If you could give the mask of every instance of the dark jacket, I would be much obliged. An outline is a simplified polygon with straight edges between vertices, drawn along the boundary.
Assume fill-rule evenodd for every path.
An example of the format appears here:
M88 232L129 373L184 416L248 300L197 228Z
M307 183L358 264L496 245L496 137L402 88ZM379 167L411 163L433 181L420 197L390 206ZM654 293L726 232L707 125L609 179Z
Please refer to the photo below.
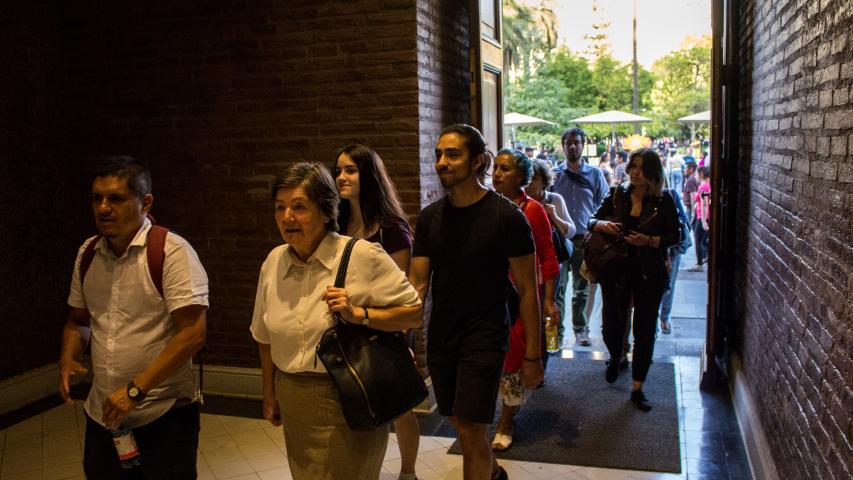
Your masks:
M675 203L670 195L664 194L660 196L646 196L643 202L643 207L638 221L640 226L637 231L642 234L660 237L660 244L657 248L649 246L629 246L629 249L636 249L639 255L642 274L647 281L665 284L669 282L669 274L666 263L668 258L668 248L678 243L679 239L678 214ZM632 208L631 194L631 187L628 183L611 187L609 193L588 223L588 227L591 232L598 220L609 220L624 224Z

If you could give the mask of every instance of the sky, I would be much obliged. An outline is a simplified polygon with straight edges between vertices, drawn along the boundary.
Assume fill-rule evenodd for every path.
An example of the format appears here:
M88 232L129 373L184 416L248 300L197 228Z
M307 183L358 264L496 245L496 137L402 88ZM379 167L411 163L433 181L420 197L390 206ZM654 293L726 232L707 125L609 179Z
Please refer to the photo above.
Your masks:
M639 63L650 70L654 61L679 48L686 36L691 35L696 37L706 34L711 35L711 0L637 0L638 17L637 22L637 54ZM612 22L608 30L613 55L622 62L629 63L632 59L632 20L633 0L598 0L600 10L597 14L592 11L593 0L550 0L558 21L559 36L558 40L561 45L567 45L573 52L583 52L590 42L582 37L586 34L592 32L592 24L601 22L603 18ZM538 1L529 0L525 3L539 4Z

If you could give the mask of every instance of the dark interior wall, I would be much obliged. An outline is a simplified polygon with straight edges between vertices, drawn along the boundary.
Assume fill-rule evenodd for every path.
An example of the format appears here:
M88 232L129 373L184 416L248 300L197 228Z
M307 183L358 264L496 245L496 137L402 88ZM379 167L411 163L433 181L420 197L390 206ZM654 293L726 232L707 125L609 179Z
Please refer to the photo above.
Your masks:
M426 202L442 193L432 167L432 149L441 125L469 119L467 72L467 8L442 0L396 0L249 2L223 0L211 2L152 2L129 5L87 1L39 8L20 3L3 2L2 58L9 67L0 76L0 99L5 115L0 121L0 152L4 166L0 265L5 334L0 338L0 380L56 361L72 263L79 244L95 231L86 199L95 156L116 153L134 155L148 162L154 175L155 213L159 222L184 235L197 250L210 276L211 294L207 363L256 367L256 350L248 332L258 268L270 249L281 241L272 220L268 184L278 167L299 160L331 162L337 148L355 140L372 146L382 155L412 219Z
M0 31L0 119L0 235L0 305L4 314L0 318L0 380L47 364L58 359L61 331L66 313L65 303L73 258L83 232L75 226L80 220L69 202L71 162L62 155L61 97L62 50L57 33L56 19L51 8L34 6L32 2L1 2L0 9L3 27ZM80 207L86 207L84 194L80 199Z
M299 161L334 162L336 149L354 140L376 148L401 190L401 196L412 214L418 210L418 96L415 9L413 1L352 1L92 3L68 5L62 15L62 32L67 61L68 154L77 157L116 152L137 156L149 162L153 170L155 201L153 211L159 222L182 233L197 250L210 278L211 295L206 362L234 366L257 366L257 349L248 332L259 268L270 249L281 241L273 220L268 187L274 173L284 164Z
M440 132L443 127L453 123L470 123L469 52L466 47L469 43L469 13L463 2L450 2L439 0L418 2L417 14L418 20L417 34L419 102L420 122L419 126L421 170L420 183L420 203L422 207L436 200L444 193L434 169L434 150Z
M782 479L848 479L853 471L853 294L853 91L853 4L849 0L797 1L744 0L741 4L740 59L740 137L738 234L739 238L737 298L743 324L739 348L747 379Z

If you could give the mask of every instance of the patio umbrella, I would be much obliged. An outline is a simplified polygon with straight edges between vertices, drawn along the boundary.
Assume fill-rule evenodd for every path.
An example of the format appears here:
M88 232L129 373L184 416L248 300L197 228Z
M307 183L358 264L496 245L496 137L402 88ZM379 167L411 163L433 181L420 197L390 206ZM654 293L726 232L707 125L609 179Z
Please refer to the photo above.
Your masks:
M611 124L611 135L612 143L615 143L615 125L623 123L645 123L653 121L646 117L616 110L604 112L573 119L572 122L577 123L588 123Z
M689 123L691 132L691 145L695 139L695 136L697 128L697 124L702 123L710 123L711 117L710 110L690 115L679 118L677 121L681 123Z
M519 126L537 126L556 125L556 123L528 115L515 112L504 114L504 125L511 128L511 141L514 147L515 141L515 129Z

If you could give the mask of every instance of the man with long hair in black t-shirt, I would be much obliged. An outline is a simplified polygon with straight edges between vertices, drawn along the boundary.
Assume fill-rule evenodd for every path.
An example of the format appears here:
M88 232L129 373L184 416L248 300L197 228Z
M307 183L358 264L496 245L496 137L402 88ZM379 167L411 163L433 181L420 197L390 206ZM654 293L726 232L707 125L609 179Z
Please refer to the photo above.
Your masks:
M487 427L493 421L503 360L508 343L509 319L506 304L506 275L511 272L520 300L520 317L528 336L521 372L525 388L534 389L544 376L540 352L540 318L535 269L535 249L530 226L520 209L511 202L483 185L491 159L482 134L470 125L456 124L447 127L442 131L435 149L435 169L448 195L425 208L418 219L409 280L424 300L431 283L433 304L428 327L427 360L440 413L448 417L457 430L462 451L465 480L507 479L506 471L497 464L487 438Z

